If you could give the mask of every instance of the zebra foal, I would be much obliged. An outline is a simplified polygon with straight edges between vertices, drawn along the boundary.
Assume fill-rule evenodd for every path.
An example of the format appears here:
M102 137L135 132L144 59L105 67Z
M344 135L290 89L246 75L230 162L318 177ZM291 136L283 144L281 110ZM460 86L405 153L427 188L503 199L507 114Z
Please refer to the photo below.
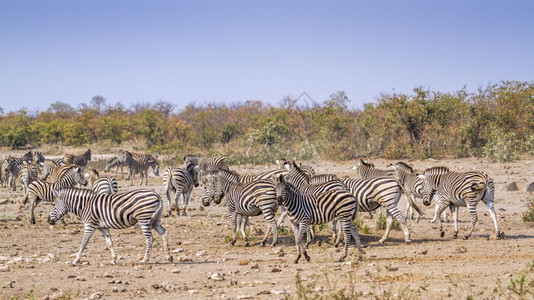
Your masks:
M58 190L54 190L54 196L58 199L50 213L48 220L51 225L69 212L79 217L84 223L84 235L78 253L71 265L77 265L88 242L97 228L105 239L112 256L111 264L115 265L117 257L114 250L109 229L123 229L139 223L146 242L146 251L141 263L145 263L149 260L153 242L152 229L156 230L163 240L164 251L169 261L174 261L168 250L168 232L161 226L161 217L163 209L163 203L161 197L156 192L145 190L137 190L109 195L93 193L91 190L71 188L65 188Z

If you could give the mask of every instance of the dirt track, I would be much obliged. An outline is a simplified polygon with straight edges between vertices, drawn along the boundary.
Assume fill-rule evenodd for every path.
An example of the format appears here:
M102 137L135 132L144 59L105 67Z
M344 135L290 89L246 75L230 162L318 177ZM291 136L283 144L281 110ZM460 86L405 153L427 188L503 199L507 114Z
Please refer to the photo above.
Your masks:
M163 226L170 231L170 246L173 251L174 263L167 263L162 252L161 239L157 236L150 263L143 265L137 264L145 249L144 239L138 227L111 232L119 259L117 266L109 265L110 255L104 240L99 233L95 233L88 245L80 266L70 267L82 237L83 225L75 216L66 217L67 227L60 224L52 227L45 222L51 206L42 202L36 209L37 225L29 225L29 211L15 212L12 203L22 197L22 192L0 191L0 200L9 199L7 204L0 205L0 288L2 298L60 298L130 298L141 297L150 299L191 298L282 298L296 295L296 278L298 273L303 286L317 284L301 290L329 296L333 291L342 290L347 294L351 289L364 298L402 298L429 299L473 297L477 299L494 298L498 293L505 292L511 278L515 279L534 259L534 224L521 221L521 214L526 210L524 201L533 195L524 191L526 184L534 180L534 161L526 161L504 164L492 164L480 159L409 162L419 169L441 164L460 171L471 169L483 170L494 179L496 187L496 209L500 225L506 236L503 241L490 238L494 227L482 203L478 205L479 220L470 240L452 239L452 222L443 224L447 236L439 238L437 226L429 223L434 208L421 206L426 212L420 223L409 222L413 244L404 244L402 231L393 231L385 244L378 244L381 233L376 231L376 218L363 220L372 233L361 234L366 253L362 261L358 261L354 245L349 250L349 256L344 263L334 262L342 255L329 242L331 230L327 228L318 233L319 242L311 245L309 251L311 262L302 261L296 265L292 263L296 253L292 235L282 235L276 248L259 246L261 235L251 235L251 247L243 247L243 241L239 239L234 247L228 245L227 238L230 234L229 223L224 207L199 208L203 188L194 190L188 218L175 216L163 219ZM357 177L351 167L355 162L337 163L321 162L312 164L318 173L333 173L343 176ZM233 166L234 170L253 173L276 167L270 166ZM157 190L163 197L161 177L151 177L148 188ZM469 220L465 207L460 212L460 237L465 231ZM262 217L250 219L255 227L263 230L267 227ZM507 192L504 187L512 181L517 182L520 190L515 192ZM129 182L119 179L120 189L129 190ZM391 161L375 160L376 167L383 168ZM400 205L404 209L405 202L401 199Z

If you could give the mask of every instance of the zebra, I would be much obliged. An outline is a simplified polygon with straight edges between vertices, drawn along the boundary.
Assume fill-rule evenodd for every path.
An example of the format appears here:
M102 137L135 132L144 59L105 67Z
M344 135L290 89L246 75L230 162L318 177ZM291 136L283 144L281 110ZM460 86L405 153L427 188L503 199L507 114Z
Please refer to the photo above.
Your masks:
M116 168L115 172L115 176L117 176L119 168L120 168L121 172L121 179L124 179L124 174L123 169L124 165L122 159L117 156L114 157L106 163L105 169L105 172L109 172L110 169L115 166Z
M201 158L199 162L199 173L200 179L202 184L205 184L207 179L207 174L213 172L215 172L221 169L229 170L228 164L225 156L212 156L214 157Z
M0 157L0 181L2 189L7 187L7 178L5 178L6 172L4 169L4 163L6 159L2 157L1 159Z
M397 162L394 166L393 164L394 172L393 177L402 185L405 190L414 200L414 202L416 198L423 198L423 189L424 181L418 177L418 174L414 172L413 168L409 165L403 162ZM446 167L435 167L425 170L430 174L443 174L449 172L449 169ZM405 214L407 218L413 218L414 213L411 205L409 201L407 203ZM415 222L418 223L421 215L418 213ZM437 216L436 214L431 222L434 223ZM436 202L436 213L439 206ZM444 214L444 218L446 218L446 214Z
M118 185L117 181L114 176L108 175L100 175L96 169L92 169L90 174L86 174L89 179L88 183L91 187L92 191L97 194L113 194L118 192Z
M4 173L4 177L6 181L7 188L9 188L13 191L16 191L16 179L24 163L29 164L32 162L30 161L21 159L9 156L5 159L2 165L3 173Z
M190 164L192 164L196 166L199 165L200 157L197 155L185 155L184 158L184 164L186 167Z
M143 181L143 178L145 178L145 185L148 185L148 170L149 166L152 167L155 176L159 176L159 166L157 162L151 155L147 155L132 153L128 151L123 151L122 159L122 163L128 167L129 171L129 177L131 182L131 186L135 185L134 184L134 174L139 173L141 178L139 185L141 185Z
M494 224L497 239L501 239L503 236L499 229L494 209L494 187L493 180L485 173L478 171L472 171L463 173L455 172L450 172L443 174L430 174L424 173L418 176L424 180L423 197L423 203L427 206L431 204L432 199L435 193L439 200L439 206L438 215L449 206L453 214L454 228L453 238L458 238L458 210L460 206L467 207L469 213L471 217L471 221L467 232L463 238L468 239L471 235L478 218L476 210L476 205L482 200L486 205ZM441 219L438 219L440 236L444 237Z
M283 175L278 176L274 178L273 177L278 204L287 206L288 216L292 224L295 235L295 242L297 250L297 256L293 263L297 263L303 254L305 258L309 263L310 258L306 251L303 241L304 235L308 230L308 225L319 224L323 224L338 219L345 234L344 243L344 254L338 261L342 261L347 257L349 244L351 237L354 237L360 255L363 253L357 228L353 225L352 220L358 209L358 203L354 196L348 191L341 189L332 189L319 194L304 194L300 192L298 188L286 181Z
M41 180L46 181L48 177L54 173L54 169L55 170L61 166L55 161L57 160L49 159L45 159L44 163L40 163L41 171Z
M88 161L91 161L91 149L87 149L82 155L66 154L64 154L63 160L65 164L69 165L70 164L78 165L78 166L82 167L82 170L87 165Z
M34 181L38 179L38 173L37 168L34 164L30 164L29 165L27 161L24 161L22 166L18 172L17 176L23 187L23 192L26 197L28 186L32 181Z
M31 150L32 158L32 162L36 164L41 164L45 163L45 157L39 151L33 150L32 152Z
M374 164L364 161L360 158L358 165L352 168L356 168L357 172L360 176L362 178L378 177L385 176L393 176L393 170L383 170L375 169L375 168Z
M52 191L58 200L49 214L48 221L52 226L59 219L69 212L79 217L84 223L84 235L78 253L71 265L77 265L87 244L95 230L99 229L105 239L111 254L111 264L116 265L117 256L114 250L109 229L121 229L130 227L139 222L146 244L146 249L144 257L139 263L145 263L149 261L153 241L152 228L162 237L164 252L169 262L173 263L173 257L169 254L168 241L168 233L161 224L161 217L163 209L163 202L158 193L147 190L137 190L108 195L104 194L97 194L90 190L71 188L64 188Z
M183 210L182 215L187 216L186 210L193 187L199 187L198 179L198 175L197 171L198 167L193 164L188 164L186 169L182 168L172 167L166 168L163 174L163 186L167 196L169 216L171 216L171 194L174 189L175 195L174 199L175 201L177 214L180 214L178 203L178 200L181 194L183 198Z
M275 219L275 215L278 208L274 187L272 182L268 180L257 180L246 183L239 183L236 173L222 169L217 172L217 182L214 190L213 185L207 187L205 196L203 200L203 206L209 206L212 200L215 204L220 204L223 196L226 195L228 199L226 204L228 209L228 213L231 219L233 232L233 238L230 245L234 245L236 241L237 221L237 215L248 216L256 216L263 214L269 225L266 233L260 245L264 246L271 231L273 232L273 240L271 245L274 247L277 243L277 229ZM250 245L244 231L244 224L242 220L241 232L245 241L245 246Z
M53 191L65 187L71 187L77 184L86 185L87 183L83 175L80 167L71 165L69 169L59 181L54 183L49 183L45 181L39 180L34 181L30 183L28 187L28 191L22 201L23 206L30 200L30 209L31 213L30 222L31 224L35 224L35 220L34 211L35 207L41 200L51 202L54 200Z

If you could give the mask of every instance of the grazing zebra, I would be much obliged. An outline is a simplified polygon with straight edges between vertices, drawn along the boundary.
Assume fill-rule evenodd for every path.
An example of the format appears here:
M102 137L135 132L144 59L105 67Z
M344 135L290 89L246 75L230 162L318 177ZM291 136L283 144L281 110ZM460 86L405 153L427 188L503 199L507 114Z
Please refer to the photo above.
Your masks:
M123 229L139 223L146 242L146 251L141 263L145 263L149 260L153 242L152 229L155 229L162 238L164 251L169 261L174 261L168 250L168 232L161 226L161 217L164 203L158 193L146 190L137 190L108 195L104 194L95 194L92 190L69 188L65 188L58 190L54 190L54 195L58 200L49 214L49 224L54 225L56 221L69 212L79 217L84 222L84 234L80 249L71 265L77 265L88 242L95 230L99 229L105 239L112 256L111 264L115 265L117 257L114 250L109 229Z
M35 207L41 200L51 202L54 200L53 190L56 190L65 187L71 187L77 184L86 185L87 183L81 171L81 167L75 166L71 166L68 172L66 172L62 178L57 182L53 183L49 183L41 180L37 180L30 183L28 187L28 191L22 201L23 206L30 200L30 206L31 216L30 220L31 224L35 224L35 220L34 211Z
M139 172L141 179L139 185L141 185L143 181L143 178L145 178L145 185L148 185L148 168L151 167L155 176L159 176L159 166L157 162L151 155L147 155L132 153L128 151L123 151L122 161L124 165L128 167L129 171L129 177L131 182L131 186L135 185L134 184L134 175Z
M397 162L394 166L394 172L393 177L402 185L409 196L415 201L416 198L423 198L423 190L424 180L418 177L418 174L414 172L413 168L409 165L403 162ZM445 167L435 167L425 170L430 174L443 174L449 172L449 169ZM409 201L407 203L405 214L407 218L413 218L414 213L411 205ZM418 223L421 215L418 213L415 221ZM433 221L430 222L432 223L436 220L437 215L435 215ZM436 202L436 213L439 206ZM445 219L447 214L444 214Z
M217 172L217 179L215 190L212 185L206 187L206 193L203 202L203 206L209 206L212 200L219 205L223 196L227 195L227 206L229 215L231 219L233 232L233 238L231 244L233 246L236 240L237 222L237 215L248 216L256 216L263 214L269 225L266 233L261 243L263 247L271 231L273 232L273 240L271 245L274 247L277 242L277 229L275 219L275 215L278 208L274 187L272 182L268 180L257 180L246 183L239 183L236 173L222 169ZM245 241L245 245L248 246L248 240L244 232L244 226L242 221L242 234Z
M361 158L356 168L357 169L357 173L363 178L377 177L386 176L392 176L393 174L393 170L383 170L375 169L375 168L374 164L364 161Z
M180 215L178 200L181 194L183 198L183 210L182 215L187 216L186 210L193 187L199 187L197 168L194 164L188 164L186 169L175 167L166 168L163 174L163 186L167 196L169 216L171 216L171 194L174 189L175 195L174 199L175 201L177 214Z
M124 165L122 159L117 156L116 156L107 162L104 170L106 171L104 172L109 172L110 169L115 166L116 168L115 172L115 176L117 176L119 168L120 166L121 174L121 179L124 179L124 175L123 168Z
M199 174L201 181L202 184L206 183L208 173L215 172L221 169L229 170L229 168L225 156L212 156L214 157L202 158L200 159L199 164Z
M65 154L64 155L63 160L65 164L70 165L68 164L73 164L82 167L82 171L87 164L91 159L91 149L87 149L85 153L81 155Z
M99 175L98 171L92 168L91 174L87 174L89 178L88 182L91 187L92 191L97 194L113 194L118 192L118 185L117 181L114 176L106 175Z
M454 233L453 238L457 238L458 234L458 209L460 206L467 207L469 213L471 217L471 222L468 230L463 239L468 239L471 235L478 218L476 210L476 206L481 199L486 205L490 215L494 223L497 240L503 237L499 230L496 217L494 210L494 188L493 181L485 173L478 171L471 171L462 173L454 172L450 172L443 174L429 174L425 173L418 176L424 180L423 197L423 203L429 206L435 193L439 200L439 206L438 215L449 206L453 214L454 226ZM444 236L441 219L438 219L439 225L440 237Z
M344 254L338 261L342 261L346 258L351 237L355 238L360 255L362 251L359 235L357 228L353 225L352 220L358 209L358 205L357 201L351 193L345 190L339 189L334 189L318 194L306 195L300 192L298 188L287 182L283 175L274 178L276 194L278 203L286 206L288 212L288 216L292 224L295 235L295 242L297 250L297 257L294 262L297 264L302 254L308 262L310 258L306 252L305 246L303 241L304 235L308 230L308 225L323 224L338 219L344 232Z
M38 174L37 167L33 164L29 164L25 161L24 161L22 166L19 171L17 176L23 187L23 192L25 197L28 189L28 185L33 181L37 180L38 178Z

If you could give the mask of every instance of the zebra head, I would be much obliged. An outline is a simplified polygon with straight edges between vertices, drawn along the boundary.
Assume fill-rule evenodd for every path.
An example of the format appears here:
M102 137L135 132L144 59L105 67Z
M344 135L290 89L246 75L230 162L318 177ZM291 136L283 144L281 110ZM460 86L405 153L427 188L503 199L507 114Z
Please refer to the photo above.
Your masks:
M108 161L105 167L105 172L109 172L110 169L115 166L120 166L122 163L118 156L116 156L109 161Z
M199 186L198 176L198 172L199 168L198 165L190 164L189 164L186 169L191 176L193 183L194 186L197 187Z
M68 211L68 209L67 205L61 196L63 191L59 190L53 190L53 194L54 196L57 200L49 214L48 219L49 224L54 225L55 225L55 222L62 218Z
M216 180L214 180L215 184L215 189L214 198L213 200L215 204L220 204L222 200L222 199L225 195L223 179L223 176L220 174L218 174Z
M207 175L206 178L205 187L205 191L202 200L202 204L205 206L209 206L214 199L216 187L217 185L217 181L215 177L211 175Z
M437 185L435 181L435 175L429 175L419 174L418 177L419 178L423 180L423 188L422 192L423 196L423 204L428 207L431 203L432 199L436 193L437 189Z
M75 184L79 184L83 186L87 186L87 182L83 173L83 169L81 167L77 166L76 166L72 168L74 175L74 180Z
M159 176L159 165L155 160L151 165L153 169L153 173L155 176Z
M284 200L286 196L286 189L287 185L285 177L282 174L278 176L273 176L272 180L274 184L276 193L276 198L279 205L282 205Z

